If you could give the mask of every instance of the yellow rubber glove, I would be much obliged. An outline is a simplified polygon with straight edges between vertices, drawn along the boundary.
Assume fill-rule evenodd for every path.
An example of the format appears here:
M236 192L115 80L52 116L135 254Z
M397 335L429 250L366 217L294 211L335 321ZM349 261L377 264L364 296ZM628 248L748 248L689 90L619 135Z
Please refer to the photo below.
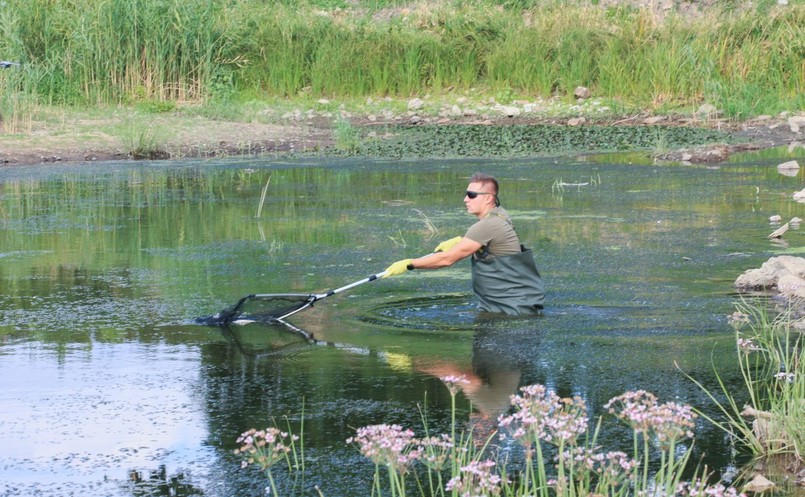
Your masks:
M385 271L383 278L400 275L406 273L408 270L408 265L412 263L412 259L405 259L396 262L389 266Z
M451 239L441 242L434 250L434 252L445 252L449 250L459 243L463 238L462 236L458 236Z

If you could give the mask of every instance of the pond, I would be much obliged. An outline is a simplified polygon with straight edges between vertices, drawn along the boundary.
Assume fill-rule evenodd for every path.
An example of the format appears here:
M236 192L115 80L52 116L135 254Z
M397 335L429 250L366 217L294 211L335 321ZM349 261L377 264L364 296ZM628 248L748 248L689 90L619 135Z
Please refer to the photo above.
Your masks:
M278 479L286 494L368 495L374 466L345 441L361 426L389 422L420 430L424 411L432 433L449 428L451 398L439 376L464 373L475 382L457 397L459 421L492 419L507 410L509 396L525 385L543 383L563 396L582 395L593 417L605 414L604 403L627 390L645 389L663 401L679 401L715 414L711 400L688 376L717 391L716 369L738 392L733 331L727 321L737 299L731 286L737 275L776 254L802 252L802 232L791 229L782 241L768 239L771 215L805 217L805 208L790 197L802 187L803 177L779 175L775 165L793 157L784 150L738 157L719 166L654 164L639 155L608 154L509 160L407 160L325 159L159 163L119 163L0 168L0 378L0 496L63 495L264 495L267 483L258 470L240 468L235 439L245 430L276 425L304 434L305 473L300 480ZM376 280L322 300L289 319L291 326L257 323L220 328L196 323L251 293L319 293L379 273L396 260L428 253L441 241L462 234L474 219L464 211L462 199L469 175L478 170L495 174L501 182L501 201L513 216L521 239L534 250L549 293L543 317L527 319L485 317L475 313L467 260L447 269ZM701 418L696 429L695 457L725 475L738 464L723 433ZM602 426L601 445L613 451L632 443L624 427L609 418Z

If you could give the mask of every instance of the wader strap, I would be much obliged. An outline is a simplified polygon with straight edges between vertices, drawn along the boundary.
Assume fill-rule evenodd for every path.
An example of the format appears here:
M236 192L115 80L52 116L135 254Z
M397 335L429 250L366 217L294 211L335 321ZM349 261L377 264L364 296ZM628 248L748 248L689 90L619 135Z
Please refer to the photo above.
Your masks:
M515 227L511 219L505 217L501 215L497 212L490 212L484 217L494 216L499 218L503 220L511 226L512 230L516 231ZM484 246L482 250L479 251L474 254L474 258L478 260L485 260L489 254L489 250L487 246ZM521 244L521 251L526 251L525 247Z

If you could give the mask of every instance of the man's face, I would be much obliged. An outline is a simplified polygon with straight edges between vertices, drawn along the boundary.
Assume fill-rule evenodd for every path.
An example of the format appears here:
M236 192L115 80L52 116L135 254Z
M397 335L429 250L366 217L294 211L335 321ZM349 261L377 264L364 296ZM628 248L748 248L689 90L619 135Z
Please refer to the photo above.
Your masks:
M489 187L491 185L484 185L478 182L468 184L467 191L479 193L474 199L469 198L469 196L465 194L464 201L467 211L467 212L476 216L495 204L495 199L494 195L491 195L492 192ZM487 194L479 194L481 193L489 193Z

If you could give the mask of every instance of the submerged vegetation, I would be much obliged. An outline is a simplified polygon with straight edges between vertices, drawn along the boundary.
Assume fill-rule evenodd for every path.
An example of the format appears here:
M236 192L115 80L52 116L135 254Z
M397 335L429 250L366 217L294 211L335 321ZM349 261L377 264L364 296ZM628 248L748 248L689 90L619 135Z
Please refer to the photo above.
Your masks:
M670 11L660 17L647 8L627 6L602 7L595 2L478 0L427 2L318 0L269 2L259 0L183 2L112 0L7 0L0 8L2 58L19 63L0 72L0 112L6 125L25 127L40 106L135 105L161 112L199 112L227 119L244 118L251 103L281 98L303 99L441 95L450 98L492 99L503 104L519 99L556 98L575 103L574 88L586 86L616 114L635 108L692 112L702 103L711 103L726 117L743 118L805 107L805 76L802 41L805 37L805 4L765 2L744 11L727 1L692 18Z

